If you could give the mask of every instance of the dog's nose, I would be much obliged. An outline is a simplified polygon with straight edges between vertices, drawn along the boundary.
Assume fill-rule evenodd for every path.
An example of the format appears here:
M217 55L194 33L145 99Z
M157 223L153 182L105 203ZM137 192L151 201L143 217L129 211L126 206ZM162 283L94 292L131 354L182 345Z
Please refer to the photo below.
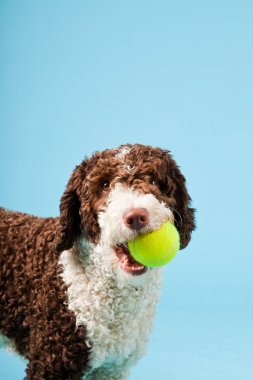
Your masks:
M149 216L148 211L144 208L133 208L128 210L124 213L123 219L125 224L128 228L129 228L133 230L139 230L146 226L148 224Z

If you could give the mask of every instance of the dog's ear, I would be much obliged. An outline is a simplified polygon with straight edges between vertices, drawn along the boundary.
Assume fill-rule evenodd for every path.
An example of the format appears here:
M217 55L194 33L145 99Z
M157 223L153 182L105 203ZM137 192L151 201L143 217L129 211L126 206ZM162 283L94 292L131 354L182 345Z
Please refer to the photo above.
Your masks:
M170 182L172 182L172 188L173 196L176 202L174 211L175 225L179 231L180 237L180 249L185 248L188 244L191 238L191 233L195 228L195 209L190 207L191 202L191 198L188 193L186 186L186 182L185 178L181 172L179 168L168 152L167 151L168 174Z
M68 183L66 189L61 198L60 207L59 230L56 242L56 249L60 252L64 250L70 249L73 245L75 240L81 233L80 206L80 200L82 184L84 180L86 175L86 170L87 162L85 159L80 165L76 167L72 174Z

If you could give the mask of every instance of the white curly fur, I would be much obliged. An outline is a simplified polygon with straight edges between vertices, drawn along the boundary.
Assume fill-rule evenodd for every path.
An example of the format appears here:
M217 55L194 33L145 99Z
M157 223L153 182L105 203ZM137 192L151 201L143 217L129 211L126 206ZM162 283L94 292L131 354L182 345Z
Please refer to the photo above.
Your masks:
M120 149L116 149L116 152L115 157L122 161L123 163L125 158L125 157L130 151L131 150L130 147L124 146L119 150Z
M149 272L149 279L145 286L135 287L130 284L123 286L112 273L113 272L105 269L97 257L93 257L89 265L84 265L74 250L70 251L64 251L61 256L60 263L64 269L62 276L64 281L68 287L68 308L76 314L76 325L85 325L87 329L87 344L92 347L92 351L90 364L93 369L103 367L107 368L115 367L115 371L121 371L121 368L128 367L140 357L144 354L146 343L149 337L156 304L159 298L161 283L161 269L156 269ZM91 256L95 256L100 252L95 249Z
M144 231L150 231L157 228L167 219L173 220L172 212L164 204L159 202L153 195L140 193L118 184L111 192L108 198L107 205L99 214L99 223L101 230L101 239L97 245L87 243L82 237L71 250L62 252L59 262L62 268L62 278L68 288L67 292L68 298L68 308L75 313L77 326L84 325L87 330L87 343L91 348L90 365L92 369L85 379L89 380L118 379L126 378L130 366L144 354L147 341L150 335L156 305L160 295L162 268L148 268L147 272L141 275L134 276L121 269L112 247L116 244L134 238L136 233L126 227L123 221L123 214L128 208L137 207L145 207L149 213L149 222Z
M0 333L0 349L3 348L7 351L10 352L15 352L15 353L17 352L14 342L10 339L8 338L4 335Z

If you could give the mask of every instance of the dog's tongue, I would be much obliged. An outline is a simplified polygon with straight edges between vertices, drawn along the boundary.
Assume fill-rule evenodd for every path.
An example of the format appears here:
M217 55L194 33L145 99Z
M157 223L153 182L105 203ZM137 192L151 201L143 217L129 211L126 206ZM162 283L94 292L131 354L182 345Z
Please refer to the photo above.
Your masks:
M118 257L121 268L128 272L132 274L140 274L144 273L147 269L148 268L138 262L131 256L130 252L127 247L123 244L119 245L118 245L114 248L116 256Z

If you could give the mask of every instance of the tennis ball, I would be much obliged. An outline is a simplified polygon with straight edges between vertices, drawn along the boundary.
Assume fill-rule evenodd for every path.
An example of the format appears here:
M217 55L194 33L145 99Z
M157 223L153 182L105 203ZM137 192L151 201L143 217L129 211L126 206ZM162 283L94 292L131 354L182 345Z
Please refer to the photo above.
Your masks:
M164 265L174 258L179 249L180 245L180 241L179 234L176 228L173 223L167 221L159 229L152 232L148 234L139 235L136 239L128 242L128 247L130 252L134 259L143 265L151 267L159 267Z

